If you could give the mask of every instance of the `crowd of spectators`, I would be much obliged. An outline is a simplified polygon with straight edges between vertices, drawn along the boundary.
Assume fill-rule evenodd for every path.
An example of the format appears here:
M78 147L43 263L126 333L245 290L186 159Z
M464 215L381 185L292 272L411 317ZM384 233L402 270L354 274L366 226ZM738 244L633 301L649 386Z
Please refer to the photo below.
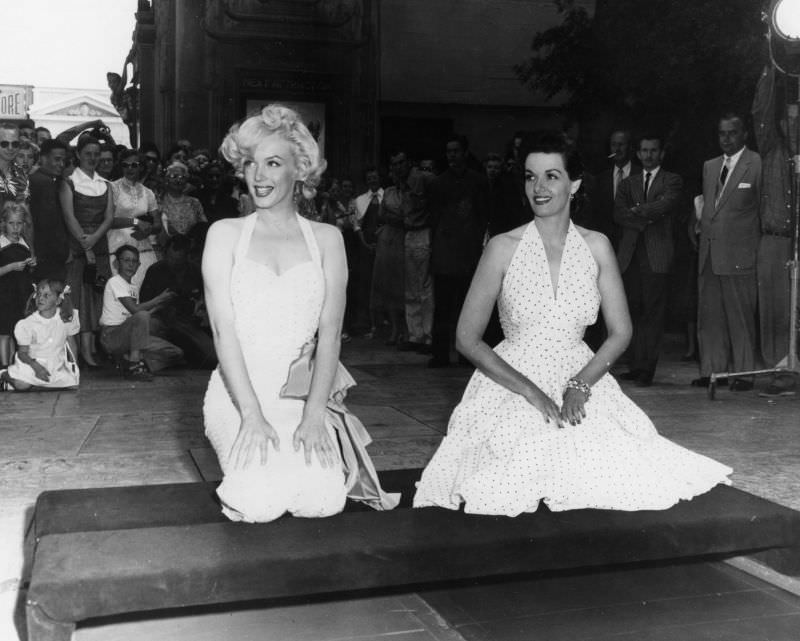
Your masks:
M250 214L253 203L230 166L206 148L195 149L189 140L179 140L163 154L149 141L132 150L116 144L101 121L90 121L55 136L31 122L0 125L0 201L20 204L22 209L4 209L0 251L0 290L6 315L20 316L25 301L10 300L11 283L27 297L38 282L63 282L81 322L75 349L86 367L94 367L105 357L113 357L126 376L149 381L154 370L180 362L212 368L216 361L204 310L199 263L208 226L218 219ZM718 121L722 156L706 164L703 195L691 193L683 176L660 167L669 153L669 141L659 133L618 128L609 135L608 166L585 178L571 209L575 223L607 234L616 250L634 326L634 337L627 355L629 371L621 376L645 387L653 383L671 300L683 301L687 358L701 362L697 385L706 385L710 372L753 368L758 361L756 250L764 224L759 222L760 158L748 148L744 118L728 113ZM383 166L369 166L360 179L330 170L310 200L298 188L297 207L301 215L337 226L344 236L349 274L343 341L356 334L428 356L429 368L452 365L455 324L486 240L532 220L532 211L524 193L524 159L518 155L524 134L518 131L506 146L479 161L471 152L466 137L452 134L438 154L426 155L405 148L392 149ZM14 317L0 327L0 369L11 365ZM717 241L726 234L735 234L745 256L732 255ZM601 318L586 333L586 341L596 349L605 337ZM496 312L486 328L487 341L494 345L503 338ZM791 393L794 381L784 377L777 394ZM739 204L730 216L723 206L732 196ZM752 380L742 379L732 388L751 390ZM765 234L789 236L788 227L775 231L773 224ZM13 235L21 216L23 232ZM438 155L446 161L437 172Z
M0 370L20 371L20 355L29 353L34 346L19 341L37 340L19 322L30 317L41 323L41 312L34 303L40 291L57 291L58 309L69 309L71 334L60 335L60 349L76 367L95 368L110 360L129 378L151 381L153 371L183 363L203 368L215 367L216 361L204 306L199 264L207 227L217 219L248 213L246 197L230 166L216 159L207 149L194 149L188 140L179 140L163 158L157 145L143 142L138 150L116 144L102 121L94 119L55 135L29 121L0 124L0 209L2 213L0 236ZM4 373L3 387L29 388L23 380ZM37 387L48 387L47 380L37 379ZM48 319L61 317L47 309Z

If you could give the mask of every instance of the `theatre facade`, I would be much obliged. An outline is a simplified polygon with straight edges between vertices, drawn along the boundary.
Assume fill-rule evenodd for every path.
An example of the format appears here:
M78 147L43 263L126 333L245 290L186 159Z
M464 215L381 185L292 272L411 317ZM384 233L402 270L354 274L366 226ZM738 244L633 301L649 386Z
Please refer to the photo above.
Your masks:
M530 44L535 33L561 22L553 1L543 0L140 0L134 39L139 95L139 137L165 146L180 138L189 138L195 145L216 147L230 125L266 103L277 101L296 106L321 142L333 172L358 177L367 164L385 161L386 152L398 145L419 156L441 156L446 135L452 130L468 135L475 155L502 149L515 130L557 123L556 104L520 85L512 67L530 55ZM591 12L594 2L583 2Z

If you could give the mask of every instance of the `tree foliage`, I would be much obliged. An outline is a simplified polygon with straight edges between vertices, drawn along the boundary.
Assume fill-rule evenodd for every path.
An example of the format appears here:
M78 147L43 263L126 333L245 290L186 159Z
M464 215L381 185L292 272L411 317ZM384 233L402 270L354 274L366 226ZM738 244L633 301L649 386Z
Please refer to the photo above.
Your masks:
M749 109L758 75L766 60L764 35L767 29L761 20L761 6L752 0L705 0L699 3L680 0L597 0L594 17L572 0L554 0L563 18L562 24L534 35L532 46L533 55L516 66L517 77L527 86L550 97L565 94L567 106L584 115L601 109L640 115L669 115L680 120L701 117L713 118L721 110L727 108Z

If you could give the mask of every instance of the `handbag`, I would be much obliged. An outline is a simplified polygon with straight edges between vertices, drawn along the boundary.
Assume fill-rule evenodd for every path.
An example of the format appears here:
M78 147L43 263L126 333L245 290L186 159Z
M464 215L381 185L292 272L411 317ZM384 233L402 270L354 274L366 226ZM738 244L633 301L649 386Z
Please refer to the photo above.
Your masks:
M387 493L381 488L377 473L365 447L372 441L362 422L344 406L344 400L348 389L357 383L339 362L326 408L324 423L332 428L337 435L346 479L347 494L349 498L362 502L378 510L387 510L396 507L400 499L400 495L396 493ZM303 346L297 359L290 365L287 380L280 392L280 397L306 400L310 390L314 367L315 340Z

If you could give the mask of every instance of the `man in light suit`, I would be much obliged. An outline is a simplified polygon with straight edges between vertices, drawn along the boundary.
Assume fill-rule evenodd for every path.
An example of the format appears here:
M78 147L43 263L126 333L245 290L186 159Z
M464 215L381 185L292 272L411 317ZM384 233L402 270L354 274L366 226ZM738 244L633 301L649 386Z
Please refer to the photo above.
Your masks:
M703 170L703 192L704 202L700 224L698 255L698 333L700 353L700 377L691 382L696 386L707 386L711 372L755 370L757 289L756 272L756 258L760 235L759 214L762 169L760 156L746 147L747 133L742 117L729 112L720 119L718 128L719 142L724 154L705 162ZM736 378L731 385L732 391L752 390L753 379Z
M633 324L630 370L619 378L635 381L640 386L651 386L660 353L665 320L669 286L669 275L673 268L674 250L673 224L682 201L683 183L679 175L661 169L664 152L663 139L657 135L646 135L640 140L637 153L643 170L622 181L618 186L614 209L614 221L621 229L617 255Z

